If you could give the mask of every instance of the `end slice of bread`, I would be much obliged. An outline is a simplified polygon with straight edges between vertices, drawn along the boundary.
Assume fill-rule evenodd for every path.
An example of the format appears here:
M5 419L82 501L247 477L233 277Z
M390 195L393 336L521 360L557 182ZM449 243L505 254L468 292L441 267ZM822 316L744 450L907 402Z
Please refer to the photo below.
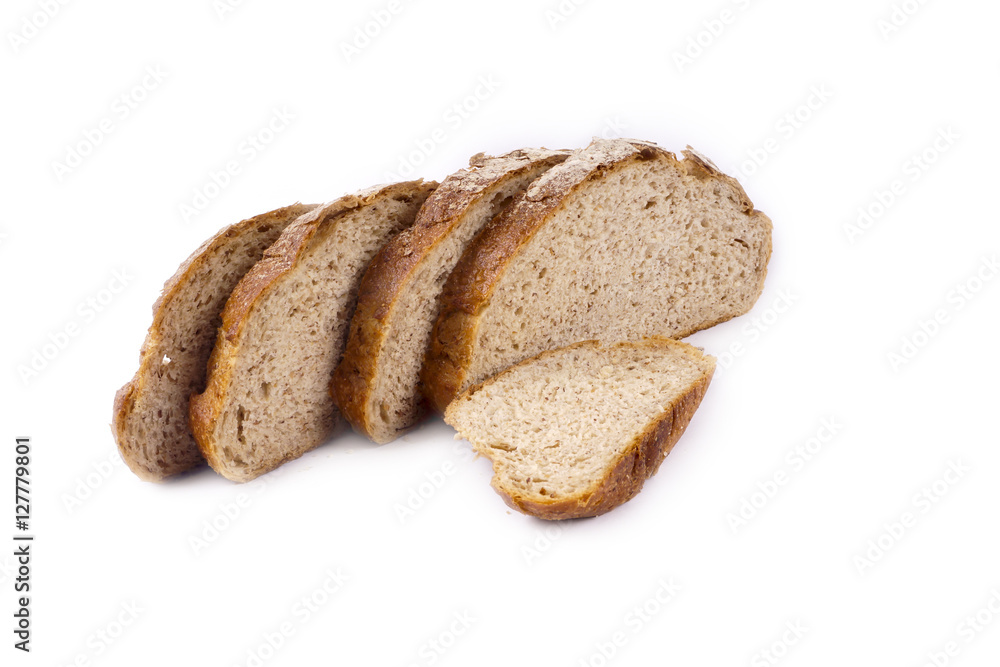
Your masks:
M395 234L412 225L418 210L437 184L415 181L373 188L323 205L296 220L236 286L223 311L221 328L209 362L206 392L191 398L190 419L196 442L211 466L222 475L234 481L248 481L322 444L340 420L328 391L331 375L341 356L361 277L374 254Z
M686 428L709 386L716 362L690 345L664 338L652 338L602 347L597 341L582 342L529 359L466 391L448 406L444 419L481 454L493 461L493 486L511 508L542 519L580 518L601 515L634 497L658 468Z
M539 352L590 339L613 342L655 335L680 338L749 311L761 293L771 250L771 221L755 208L739 184L691 149L682 160L652 143L624 140L597 140L539 178L475 239L459 261L444 288L423 376L426 394L440 412L465 388Z
M567 158L570 152L541 149L523 149L497 157L478 155L470 159L470 167L448 177L423 206L414 225L394 238L376 255L363 278L344 356L334 375L330 390L340 410L356 430L378 443L388 443L413 426L427 412L419 377L433 325L438 315L438 297L444 283L472 238L539 175Z
M136 475L147 481L159 481L205 463L188 424L188 397L205 389L206 365L214 344L223 306L236 284L274 242L291 221L313 209L315 205L296 204L248 219L225 228L202 244L164 285L161 295L153 306L153 320L140 353L140 366L133 379L117 392L114 403L112 431L123 460Z

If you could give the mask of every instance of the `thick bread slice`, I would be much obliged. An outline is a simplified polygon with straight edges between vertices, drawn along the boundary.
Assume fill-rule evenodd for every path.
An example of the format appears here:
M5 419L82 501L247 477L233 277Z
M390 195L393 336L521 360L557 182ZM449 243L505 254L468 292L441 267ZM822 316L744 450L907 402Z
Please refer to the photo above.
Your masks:
M420 384L420 373L432 328L438 314L438 294L468 243L480 229L543 172L568 158L569 152L526 148L498 157L474 155L469 167L449 176L425 203L414 225L390 241L375 257L362 279L358 302L343 359L334 376L330 389L340 410L356 430L379 443L387 443L415 424L427 410Z
M202 453L217 472L234 481L250 480L322 444L340 419L328 393L331 374L340 358L362 273L378 249L394 234L411 225L422 203L438 184L415 181L373 188L323 205L295 221L237 285L223 311L222 326L209 362L207 391L191 398L190 424Z
M481 454L491 459L494 468L493 487L513 509L544 519L580 518L603 514L634 497L658 468L686 428L706 392L715 368L715 360L686 344L662 337L601 347L595 340L579 343L526 360L462 394L446 409L445 418Z
M761 294L771 249L771 221L755 209L740 185L690 149L682 162L654 144L631 140L597 140L539 178L479 235L464 254L446 284L424 371L424 390L439 412L463 389L523 359L582 340L621 341L656 335L678 338L747 312Z
M232 289L292 220L313 209L315 205L295 204L226 227L200 246L165 284L153 308L153 320L140 353L140 366L133 379L119 390L115 396L112 430L123 460L136 475L147 481L157 481L189 470L205 462L190 430L188 419L188 402L191 395L205 390L206 366L221 319L220 313Z

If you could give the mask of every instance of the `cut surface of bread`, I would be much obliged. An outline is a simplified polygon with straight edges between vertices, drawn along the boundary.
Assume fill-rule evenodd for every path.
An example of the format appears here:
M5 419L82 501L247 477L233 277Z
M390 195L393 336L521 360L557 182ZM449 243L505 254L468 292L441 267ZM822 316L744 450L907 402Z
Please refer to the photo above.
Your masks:
M111 428L123 460L136 475L147 481L159 481L205 463L189 427L188 414L189 397L204 390L207 363L221 320L220 313L230 293L241 278L263 255L290 222L313 209L315 205L296 204L248 219L225 228L202 244L164 285L161 295L153 306L153 321L141 350L139 370L131 380L116 393Z
M371 258L390 237L411 225L422 203L438 184L416 181L372 188L321 206L293 222L235 288L223 311L221 328L209 362L206 392L191 399L190 420L197 444L213 469L233 481L248 481L320 445L330 435L340 419L328 391L331 375L340 358L361 277Z
M445 180L423 206L414 225L394 238L375 256L363 279L343 359L336 371L330 388L338 408L356 430L378 443L389 442L414 425L427 412L419 377L431 333L438 314L438 296L444 283L470 240L518 194L542 173L567 158L570 152L541 149L523 149L497 157L474 155L468 169L460 170Z
M739 184L693 150L685 151L683 161L652 143L624 140L597 140L539 178L482 231L465 252L442 290L440 313L433 332L423 375L425 393L440 412L465 388L539 352L590 339L613 342L654 335L680 338L749 311L761 293L771 250L771 221L755 208Z
M567 519L601 515L631 499L654 473L685 430L706 391L714 371L715 360L687 344L663 338L650 338L640 341L608 345L587 341L544 353L523 362L466 391L449 405L444 418L478 453L490 459L494 469L493 486L511 508L544 519Z

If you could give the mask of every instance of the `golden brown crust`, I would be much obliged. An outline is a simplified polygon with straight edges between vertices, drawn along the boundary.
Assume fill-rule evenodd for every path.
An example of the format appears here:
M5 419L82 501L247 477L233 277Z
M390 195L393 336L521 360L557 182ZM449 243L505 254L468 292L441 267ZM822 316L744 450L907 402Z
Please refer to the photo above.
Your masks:
M425 202L413 226L398 235L378 252L367 269L360 285L358 301L343 357L331 382L331 394L341 413L357 431L369 437L373 434L368 408L373 384L379 370L379 358L388 334L386 326L400 296L414 277L417 268L459 223L463 214L497 184L539 164L555 164L565 159L569 152L540 149L521 149L496 158L478 154L470 159L470 167L449 176Z
M141 356L140 367L134 377L117 391L114 398L111 431L121 456L126 465L142 480L155 482L162 481L166 475L141 464L131 453L130 448L126 445L127 439L126 422L134 407L136 392L141 390L145 383L143 368L145 361Z
M226 403L228 389L231 385L243 330L255 307L269 292L271 287L292 268L322 224L368 204L380 197L409 196L415 191L430 192L437 188L437 183L419 180L373 187L353 195L348 195L319 207L292 223L258 263L248 272L233 291L223 311L222 322L215 347L209 360L206 390L201 394L192 396L190 402L190 424L200 451L213 468L233 481L243 481L240 471L227 469L217 452L213 434L215 422L219 418Z
M572 497L555 500L544 500L528 497L517 489L504 485L503 480L495 473L491 484L507 505L523 513L545 520L558 520L591 517L601 515L630 500L641 490L646 480L656 473L665 458L682 435L706 393L714 372L714 359L699 352L688 344L661 337L649 337L640 342L616 344L621 346L656 345L676 347L701 365L710 362L710 366L699 380L686 392L678 397L631 442L593 487ZM520 363L464 392L463 397L488 386L498 378L520 366L567 349L579 347L601 348L599 341L584 341L558 350L548 351Z
M218 334L216 345L211 355L207 369L208 382L205 392L191 396L189 400L189 423L196 442L202 455L212 468L217 471L224 467L222 459L218 457L212 436L213 426L222 409L223 401L221 384L227 388L231 380L231 371L234 359L233 355L222 352L221 348L226 345L226 338L221 329Z
M169 304L178 297L181 291L202 269L211 258L235 236L241 235L251 228L263 225L284 223L291 217L296 217L308 212L317 206L296 203L228 226L205 241L180 264L176 272L165 282L161 292L152 307L153 319L140 351L140 366L133 378L115 393L111 430L124 462L137 476L146 481L161 481L167 477L184 472L202 463L203 459L196 448L190 448L193 443L177 443L176 447L191 451L179 453L180 462L166 463L151 467L137 456L131 441L128 423L138 400L145 390L149 375L160 363L162 356L157 350Z
M633 162L664 157L675 160L675 156L652 143L629 140L608 144L606 153L579 151L564 163L548 172L517 198L506 210L487 226L466 250L447 281L441 296L441 310L432 335L423 375L425 393L434 409L442 413L461 389L472 357L481 309L485 307L510 262L519 251L565 202L567 196L589 181L600 177L611 170L621 168Z

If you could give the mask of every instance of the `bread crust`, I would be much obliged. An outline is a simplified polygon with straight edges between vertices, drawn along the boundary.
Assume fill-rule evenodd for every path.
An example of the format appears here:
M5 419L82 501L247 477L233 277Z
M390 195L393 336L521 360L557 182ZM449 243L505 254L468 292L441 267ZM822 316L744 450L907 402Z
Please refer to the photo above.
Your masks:
M710 366L691 388L673 401L635 437L593 486L572 497L541 501L527 496L517 489L504 484L504 480L495 472L491 485L509 507L523 513L545 520L559 520L592 517L606 513L633 498L642 488L645 481L657 472L663 461L683 434L705 395L714 373L715 361L713 357L702 354L688 344L663 337L648 337L639 342L623 342L609 347L651 345L675 347L702 365L708 360ZM521 366L568 349L585 347L602 348L600 341L584 341L557 350L547 351L519 363L462 393L463 397L487 387L500 377Z
M492 187L540 164L555 164L564 160L571 152L527 148L496 157L479 154L471 158L469 167L449 176L425 202L413 226L399 234L378 252L366 270L360 286L358 300L343 358L331 379L330 393L341 413L356 430L373 439L372 414L368 409L375 380L379 372L382 349L390 334L388 323L400 297L415 277L417 269L434 250L456 227L469 207L481 200Z
M635 162L654 159L668 159L685 171L700 178L721 180L734 188L744 212L765 222L770 229L770 221L762 212L757 211L738 182L720 171L713 163L690 148L684 151L685 160L679 162L674 154L650 142L629 139L604 144L599 150L590 150L587 159L572 159L549 172L512 203L497 219L490 223L467 249L446 283L441 296L441 310L434 328L424 368L423 380L425 393L434 409L441 414L463 388L472 358L481 315L511 262L541 227L557 213L571 194L590 181ZM769 234L758 291L762 289L771 248ZM723 318L677 335L681 338L729 319Z
M224 228L205 241L182 262L175 273L165 282L160 294L152 306L153 320L140 351L140 365L134 377L116 392L111 425L112 433L124 462L139 477L145 481L159 482L170 476L183 473L205 462L194 442L174 444L176 448L186 450L179 454L180 461L173 464L162 462L158 464L139 457L129 430L129 419L147 386L150 376L160 365L162 354L159 350L168 306L179 296L182 290L229 240L251 228L266 224L276 224L309 212L317 206L298 203L244 220Z
M372 187L320 206L294 221L234 289L222 313L222 325L218 333L217 341L209 360L206 389L202 394L192 396L190 402L190 424L199 449L211 467L224 476L234 481L248 481L257 475L248 476L245 471L228 467L220 456L214 436L214 426L226 406L244 330L256 306L270 291L277 281L292 269L322 224L369 204L380 197L409 196L415 192L433 191L438 183L418 180Z

